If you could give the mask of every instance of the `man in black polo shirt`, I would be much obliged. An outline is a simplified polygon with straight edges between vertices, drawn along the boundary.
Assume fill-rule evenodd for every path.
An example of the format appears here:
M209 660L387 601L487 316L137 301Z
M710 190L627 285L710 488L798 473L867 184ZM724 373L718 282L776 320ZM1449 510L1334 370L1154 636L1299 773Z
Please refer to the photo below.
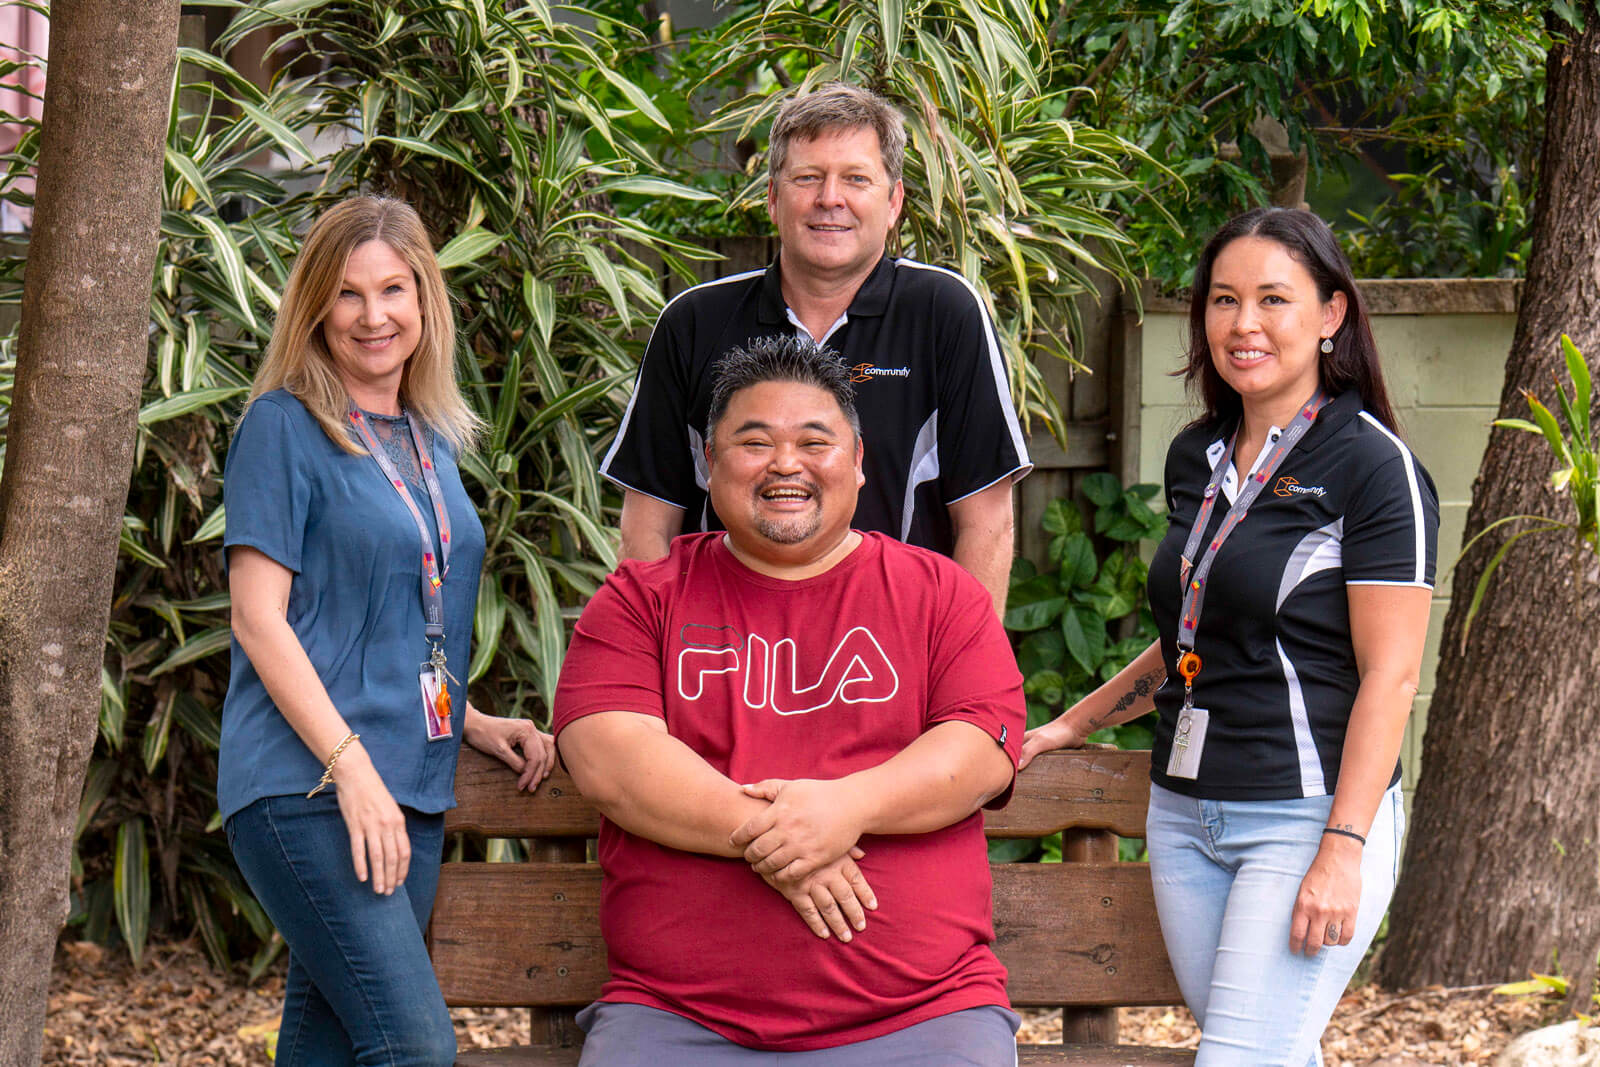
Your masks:
M623 558L659 559L677 533L722 528L707 499L702 428L706 425L711 366L728 350L762 336L793 332L834 348L853 372L865 443L865 476L853 525L948 554L982 582L1002 612L1013 545L1012 484L1031 470L994 328L977 292L956 273L884 254L887 238L901 211L905 134L901 115L883 99L850 85L833 84L787 102L772 124L768 210L781 239L781 255L767 270L735 275L690 289L667 304L652 333L624 422L600 470L625 490L621 524Z

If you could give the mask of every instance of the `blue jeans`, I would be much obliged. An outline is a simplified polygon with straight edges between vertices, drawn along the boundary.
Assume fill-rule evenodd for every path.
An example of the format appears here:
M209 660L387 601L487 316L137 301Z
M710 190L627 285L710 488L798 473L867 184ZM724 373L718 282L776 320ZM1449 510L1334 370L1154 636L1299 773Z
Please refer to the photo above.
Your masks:
M348 832L332 792L310 799L295 795L263 798L234 814L226 823L229 843L241 872L290 948L285 1001L275 1060L278 1067L331 1067L358 1064L391 1067L447 1067L455 1061L455 1033L422 938L438 883L443 841L443 814L426 815L404 808L412 852L407 880L390 896L381 896L355 877Z
M1377 931L1393 891L1404 818L1399 786L1386 791L1367 837L1361 868L1362 887L1354 937L1347 946L1324 947L1310 957L1289 952L1290 920L1301 881L1317 853L1333 797L1262 801L1199 801L1152 784L1146 835L1156 902L1166 946L1183 996L1203 1032L1196 1067L1321 1066L1320 1036Z

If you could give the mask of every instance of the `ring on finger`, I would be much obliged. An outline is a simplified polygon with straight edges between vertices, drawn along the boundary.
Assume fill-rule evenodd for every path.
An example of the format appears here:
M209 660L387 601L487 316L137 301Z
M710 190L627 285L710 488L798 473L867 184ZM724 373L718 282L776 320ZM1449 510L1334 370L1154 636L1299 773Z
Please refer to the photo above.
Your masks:
M1335 944L1340 940L1341 934L1341 924L1336 922L1328 922L1325 932L1325 942L1329 944Z

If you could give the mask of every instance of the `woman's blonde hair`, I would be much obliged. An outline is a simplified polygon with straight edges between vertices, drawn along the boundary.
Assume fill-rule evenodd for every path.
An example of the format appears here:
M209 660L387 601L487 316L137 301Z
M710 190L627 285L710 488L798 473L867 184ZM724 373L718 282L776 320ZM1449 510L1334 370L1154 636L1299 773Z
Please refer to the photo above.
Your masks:
M418 347L405 364L399 394L405 406L460 452L472 447L482 423L463 400L455 375L455 324L447 290L426 230L414 209L398 199L364 196L345 200L323 213L311 228L292 266L264 361L257 372L246 407L263 394L282 387L297 397L337 445L354 454L365 452L348 433L347 406L350 398L338 375L323 334L322 323L338 298L350 253L367 241L382 241L409 265L416 279L422 323Z

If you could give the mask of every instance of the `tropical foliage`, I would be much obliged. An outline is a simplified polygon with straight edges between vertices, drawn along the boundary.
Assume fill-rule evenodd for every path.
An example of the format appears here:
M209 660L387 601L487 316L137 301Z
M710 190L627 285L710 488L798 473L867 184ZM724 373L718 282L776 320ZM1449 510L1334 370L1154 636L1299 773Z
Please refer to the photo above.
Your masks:
M608 193L702 196L654 176L657 162L629 128L665 122L645 95L614 70L634 33L600 34L555 21L543 5L428 4L400 17L388 4L285 1L243 6L212 53L184 49L173 96L158 266L151 302L151 356L108 641L99 738L81 806L74 869L74 919L93 940L118 935L137 961L151 929L196 930L216 964L247 958L258 973L282 947L235 870L219 829L213 790L221 701L227 685L228 601L219 548L224 525L219 479L229 431L266 339L298 233L322 206L359 190L391 191L414 201L442 242L439 255L457 295L469 398L490 423L482 449L462 465L490 538L469 671L474 700L487 709L543 718L565 644L563 610L576 607L615 561L594 455L616 427L642 327L660 310L659 264L704 254L611 211ZM230 66L227 50L254 29L272 33L284 71L264 91ZM30 132L8 158L3 197L27 207L20 179L36 159L37 135ZM0 419L5 417L13 341L0 349ZM19 279L21 256L5 261L3 280Z
M1157 638L1146 596L1147 567L1138 550L1141 542L1159 540L1166 530L1166 519L1147 503L1159 493L1158 485L1140 484L1124 488L1112 474L1098 473L1087 476L1081 489L1089 509L1067 498L1047 504L1041 524L1050 536L1047 567L1042 570L1023 558L1013 565L1004 623L1013 637L1027 701L1027 723L1030 729L1048 722L1116 674ZM1131 749L1148 749L1153 739L1153 713L1130 722L1097 730L1086 740ZM1060 834L1036 841L1023 839L990 842L991 858L1001 862L1039 856L1049 861L1061 859ZM1136 858L1141 846L1124 841L1124 858Z
M1585 551L1600 555L1600 452L1592 425L1593 379L1583 355L1565 333L1560 340L1572 390L1570 399L1560 381L1555 382L1557 404L1566 428L1551 409L1530 392L1524 394L1532 420L1512 418L1496 419L1493 425L1543 436L1558 466L1549 477L1550 487L1558 494L1571 498L1575 520L1528 514L1506 516L1489 523L1463 546L1463 558L1483 536L1506 523L1523 525L1498 548L1485 567L1475 587L1462 628L1461 647L1465 648L1470 628L1495 572L1515 544L1522 538L1533 534L1565 531L1574 539L1572 556L1574 588L1582 588Z
M867 86L899 104L907 119L906 205L898 232L903 251L925 261L954 267L975 284L995 314L1019 410L1065 432L1058 401L1044 385L1036 360L1047 355L1071 361L1081 331L1076 298L1095 291L1094 271L1104 271L1135 294L1139 274L1136 248L1106 208L1111 193L1135 194L1133 171L1166 172L1134 143L1070 116L1074 90L1058 75L1044 27L1025 0L885 0L879 3L770 0L749 6L719 30L726 68L757 88L723 105L706 129L746 139L760 133L789 93L841 78ZM764 193L764 164L740 193L744 202Z

